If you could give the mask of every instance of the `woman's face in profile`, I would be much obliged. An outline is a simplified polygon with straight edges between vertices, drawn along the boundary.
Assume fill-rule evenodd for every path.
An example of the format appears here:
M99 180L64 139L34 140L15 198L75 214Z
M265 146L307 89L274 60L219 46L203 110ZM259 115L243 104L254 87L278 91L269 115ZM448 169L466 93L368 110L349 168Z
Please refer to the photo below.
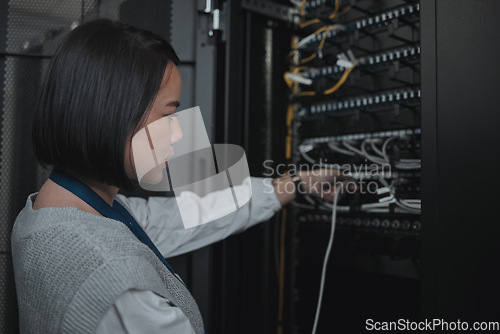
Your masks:
M176 112L179 105L182 85L181 77L177 67L173 64L169 64L165 70L162 83L155 99L148 117L143 127L136 133L132 139L132 151L127 147L125 154L126 171L131 178L143 177L144 171L148 171L142 180L149 183L157 183L162 179L165 162L174 155L174 151L171 145L182 139L182 132L177 119L173 114Z

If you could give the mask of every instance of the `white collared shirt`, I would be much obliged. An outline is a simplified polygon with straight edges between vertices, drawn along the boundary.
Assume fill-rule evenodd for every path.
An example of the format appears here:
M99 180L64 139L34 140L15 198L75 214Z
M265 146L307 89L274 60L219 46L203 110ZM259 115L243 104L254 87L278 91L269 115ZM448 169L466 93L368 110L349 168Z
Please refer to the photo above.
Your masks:
M216 220L193 228L185 229L181 219L176 199L172 197L150 197L149 199L133 198L118 195L117 200L125 206L143 228L164 257L168 258L190 252L221 240L233 234L241 232L258 223L270 219L281 206L273 190L270 179L251 177L252 197L250 202L228 215ZM103 318L97 330L96 334L135 333L163 333L190 334L195 332L188 319L179 308L171 304L170 301L150 291L133 289L127 291L119 297ZM204 197L194 200L192 196L180 198L191 203L182 202L183 206L197 206L194 211L204 209L212 210L216 208L206 207L212 203L216 203L217 191ZM236 187L235 191L244 191L251 185L247 183Z

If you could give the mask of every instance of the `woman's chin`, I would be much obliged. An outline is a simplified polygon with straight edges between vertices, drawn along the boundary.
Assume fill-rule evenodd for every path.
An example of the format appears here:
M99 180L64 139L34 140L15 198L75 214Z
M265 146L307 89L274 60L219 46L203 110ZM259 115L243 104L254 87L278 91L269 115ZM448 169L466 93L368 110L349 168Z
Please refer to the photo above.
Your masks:
M156 168L146 173L140 181L140 183L145 183L153 185L155 185L161 182L163 178L163 170L165 169L165 165L158 165Z

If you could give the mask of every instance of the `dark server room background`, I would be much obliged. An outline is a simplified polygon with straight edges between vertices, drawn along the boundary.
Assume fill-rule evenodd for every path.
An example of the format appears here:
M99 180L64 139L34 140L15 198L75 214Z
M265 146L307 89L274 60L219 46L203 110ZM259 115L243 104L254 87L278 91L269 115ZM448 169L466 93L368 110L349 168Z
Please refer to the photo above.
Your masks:
M382 321L440 319L448 321L498 321L500 293L500 225L498 219L500 108L498 89L500 85L500 1L490 0L270 0L3 0L0 9L0 333L18 333L17 305L11 257L10 237L13 221L24 205L27 195L38 190L50 172L37 165L31 147L31 118L44 73L59 41L73 28L86 21L101 17L120 20L155 32L170 42L179 55L183 89L181 103L184 107L200 106L211 142L239 144L246 150L251 175L276 177L281 165L311 167L335 164L350 172L359 189L338 202L333 246L323 273L324 260L332 227L332 204L302 195L266 222L211 246L169 260L183 278L199 305L210 333L311 333L315 322L322 275L326 275L316 333L364 333L367 318ZM379 192L360 191L371 183ZM146 197L154 194L137 189L136 195Z

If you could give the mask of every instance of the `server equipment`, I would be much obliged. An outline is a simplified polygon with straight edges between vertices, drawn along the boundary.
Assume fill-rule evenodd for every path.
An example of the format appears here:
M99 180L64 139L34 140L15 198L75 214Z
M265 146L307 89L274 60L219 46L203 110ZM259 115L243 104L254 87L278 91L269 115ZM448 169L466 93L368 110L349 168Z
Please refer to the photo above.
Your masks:
M498 147L499 103L494 89L499 85L498 45L491 39L499 25L500 5L495 1L375 0L310 0L277 1L244 0L223 2L225 17L224 40L219 50L225 52L220 68L224 68L225 101L219 96L219 106L226 108L218 122L230 122L231 127L220 140L242 144L246 149L252 173L258 174L289 168L331 168L350 176L358 191L343 194L336 205L311 196L300 196L277 217L275 223L242 238L247 248L254 241L262 246L252 254L265 261L256 277L269 282L259 287L266 293L253 295L266 300L265 315L249 311L257 321L250 328L271 333L296 333L365 332L366 320L383 321L439 319L479 321L493 320L498 309L493 302L500 294L494 281L500 277L496 258L499 254L498 227L487 215L495 216L493 203L498 182L494 172L500 162L488 147ZM247 285L255 277L251 274L240 281ZM242 318L229 310L225 313ZM241 85L231 85L240 79Z

